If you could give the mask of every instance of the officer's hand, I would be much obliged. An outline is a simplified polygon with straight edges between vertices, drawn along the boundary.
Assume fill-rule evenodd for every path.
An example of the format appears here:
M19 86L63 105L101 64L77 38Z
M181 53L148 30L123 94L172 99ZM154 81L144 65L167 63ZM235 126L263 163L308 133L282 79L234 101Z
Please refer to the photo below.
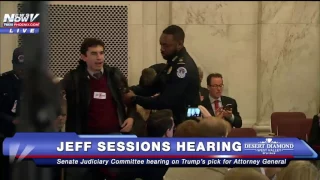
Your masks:
M130 90L129 91L129 92L124 95L124 96L128 98L133 98L131 97L136 96L134 92Z
M119 131L122 132L130 132L131 131L133 126L134 120L133 118L127 118L124 122L121 127L123 128Z
M135 96L136 96L133 91L130 90L129 92L123 95L123 99L125 103L125 104L129 104L131 102L131 98Z

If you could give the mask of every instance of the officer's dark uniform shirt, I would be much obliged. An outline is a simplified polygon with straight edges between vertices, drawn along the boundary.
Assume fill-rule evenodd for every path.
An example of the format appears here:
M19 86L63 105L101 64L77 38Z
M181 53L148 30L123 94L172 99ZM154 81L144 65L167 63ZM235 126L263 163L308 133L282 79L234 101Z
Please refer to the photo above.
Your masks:
M157 75L154 81L152 88L147 89L143 89L138 86L131 87L132 90L137 96L133 98L133 102L141 106L146 109L171 109L173 112L175 123L178 124L185 120L186 117L187 107L196 107L200 104L199 89L199 76L198 69L194 61L188 53L184 47L175 58L168 62L166 67ZM160 93L160 95L155 97L149 97L157 93ZM149 96L147 97L142 97L144 96Z
M5 73L0 76L0 129L0 134L2 134L7 137L7 136L11 136L14 132L14 126L12 122L16 116L18 112L18 109L20 97L21 81L13 71L10 71Z
M15 127L12 122L15 118L18 113L19 109L20 102L21 82L21 81L14 71L10 71L3 73L0 77L0 134L6 137L13 135L15 132ZM14 50L12 58L12 63L14 66L23 68L24 66L24 59L23 48L19 47Z

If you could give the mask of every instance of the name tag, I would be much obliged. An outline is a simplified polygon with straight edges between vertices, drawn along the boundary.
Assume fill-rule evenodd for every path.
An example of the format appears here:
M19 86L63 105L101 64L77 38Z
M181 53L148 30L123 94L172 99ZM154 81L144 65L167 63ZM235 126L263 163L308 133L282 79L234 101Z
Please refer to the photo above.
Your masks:
M94 92L94 99L106 99L106 93L102 92Z

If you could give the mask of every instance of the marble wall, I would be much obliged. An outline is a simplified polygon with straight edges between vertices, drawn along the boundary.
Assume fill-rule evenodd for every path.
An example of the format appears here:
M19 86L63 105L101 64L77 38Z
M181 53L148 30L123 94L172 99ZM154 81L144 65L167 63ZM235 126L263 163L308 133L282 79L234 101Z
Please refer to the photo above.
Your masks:
M319 110L320 78L320 45L319 18L320 2L288 2L280 1L278 2L172 2L172 24L180 25L186 31L186 47L197 63L204 71L205 75L214 72L221 72L224 76L226 88L225 94L237 99L239 110L242 115L245 126L254 126L269 130L271 113L277 111L304 111L309 118ZM205 87L205 81L201 84Z
M224 77L224 83L225 85L224 94L232 97L237 100L240 112L244 120L244 124L250 125L254 124L257 116L257 44L258 30L257 26L258 18L258 2L219 2L172 2L172 23L179 25L185 30L186 36L186 48L199 66L203 69L205 78L209 73L220 72ZM201 84L206 87L205 79Z
M270 122L270 114L275 111L297 111L306 113L307 117L311 117L319 110L320 60L320 31L319 26L320 20L319 16L320 2L286 2L280 1L278 2L261 2L261 17L260 24L261 28L260 33L260 55L258 61L259 70L258 73L258 125L263 125L268 126Z

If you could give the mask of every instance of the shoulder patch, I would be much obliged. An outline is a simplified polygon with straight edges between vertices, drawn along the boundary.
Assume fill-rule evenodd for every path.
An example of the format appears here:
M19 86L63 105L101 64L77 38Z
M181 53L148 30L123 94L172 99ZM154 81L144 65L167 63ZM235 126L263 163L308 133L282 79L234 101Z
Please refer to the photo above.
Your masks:
M187 72L186 68L182 67L179 67L177 70L177 76L180 78L185 78L185 77L187 73Z

